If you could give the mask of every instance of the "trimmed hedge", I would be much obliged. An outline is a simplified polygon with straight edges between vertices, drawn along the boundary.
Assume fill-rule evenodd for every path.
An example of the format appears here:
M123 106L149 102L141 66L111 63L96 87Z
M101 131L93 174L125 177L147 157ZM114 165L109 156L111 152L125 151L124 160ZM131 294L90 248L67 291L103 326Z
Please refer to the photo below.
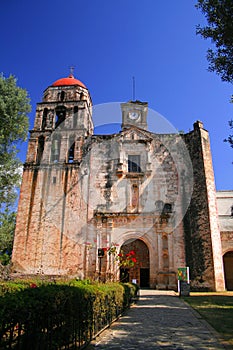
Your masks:
M87 281L72 281L68 283L46 284L31 283L27 282L15 283L9 282L0 284L0 349L21 349L25 350L30 349L36 350L43 349L77 349L88 343L98 332L113 321L123 310L129 306L133 299L137 294L137 286L132 284L110 283L103 284L91 283Z

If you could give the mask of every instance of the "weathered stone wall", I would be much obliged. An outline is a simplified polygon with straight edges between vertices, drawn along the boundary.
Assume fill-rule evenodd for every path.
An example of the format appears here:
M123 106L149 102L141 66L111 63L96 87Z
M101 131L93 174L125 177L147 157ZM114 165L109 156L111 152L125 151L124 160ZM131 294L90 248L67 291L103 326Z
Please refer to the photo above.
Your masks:
M126 130L119 135L103 137L93 137L84 144L82 162L78 164L65 164L61 162L38 166L25 164L24 179L22 186L13 259L15 266L20 262L20 269L29 273L60 274L79 275L83 277L97 277L99 266L97 255L97 247L110 246L114 241L119 247L129 240L142 239L150 251L150 285L159 288L176 288L176 271L178 267L185 265L184 235L182 221L181 192L178 173L179 163L185 168L181 155L174 145L179 142L177 136L165 135L158 136L147 132L142 133L135 128L131 130ZM131 153L140 155L140 163L141 171L137 173L128 173L128 157ZM109 272L110 261L106 258L102 266L102 271L111 275L116 274L116 270ZM167 202L170 206L170 212L163 214L164 206ZM23 245L25 254L21 255Z
M222 240L222 252L223 254L227 252L228 251L233 250L233 196L233 191L217 191L216 195L217 197L217 202L218 212L219 222Z
M77 239L80 232L85 227L86 223L87 203L83 199L80 188L85 185L83 182L80 169L74 165L69 165L62 167L54 165L47 168L34 169L27 167L24 171L23 180L21 191L15 236L13 255L13 261L18 270L30 273L57 274L76 274L83 270L83 256L84 252L82 248L84 244L85 234L82 239Z
M88 192L86 188L87 184L88 163L84 160L81 165L83 139L93 133L93 125L91 113L91 100L88 90L78 86L54 87L52 86L45 90L42 103L38 103L36 113L34 127L30 134L26 163L24 164L23 178L20 195L12 259L13 266L16 271L32 274L65 274L82 276L86 266L85 247L87 215L87 200L84 194ZM73 153L70 162L70 148L73 144Z
M198 288L205 288L213 290L224 290L225 287L222 260L220 234L219 230L216 203L216 195L212 163L208 133L203 127L201 122L194 123L194 130L185 136L185 141L189 150L192 161L194 181L193 192L191 203L185 217L184 222L186 242L186 251L187 263L190 268L190 273L192 284Z
M214 179L208 133L199 122L195 123L193 132L182 136L175 134L155 134L134 125L128 125L128 110L123 110L123 129L119 134L98 136L92 135L91 100L87 89L73 86L64 88L50 87L45 91L42 103L37 105L35 124L30 137L26 162L24 168L17 220L13 253L14 270L30 274L64 275L102 279L119 277L119 268L111 255L107 254L100 260L98 256L98 248L117 246L117 253L121 247L130 242L133 250L136 242L140 242L137 247L143 246L148 254L139 252L141 263L130 276L140 279L140 267L149 269L149 286L157 288L176 288L178 267L189 266L193 286L202 287L214 290L224 289L221 243L218 225ZM138 126L145 126L146 111L143 111L143 122ZM139 164L133 164L136 170L132 170L132 159L137 159ZM143 104L143 109L147 108L147 104ZM59 125L59 117L63 121Z
M180 176L181 170L188 172L183 158L182 151L177 145L180 141L178 135L157 135L140 131L135 128L123 131L120 135L103 137L94 137L90 149L90 181L88 186L90 199L88 213L89 220L96 216L97 237L88 237L90 244L94 245L93 238L101 246L109 245L113 242L120 246L124 244L127 240L131 240L132 245L134 240L139 239L146 243L150 253L150 285L159 288L176 288L176 272L178 267L185 266L185 258L184 235L182 220L183 210L181 197L182 191ZM139 154L141 158L141 173L128 173L127 162L129 154ZM133 194L132 190L133 186L138 186L138 206L134 207L132 199ZM165 203L171 204L171 213L161 214ZM105 265L103 259L102 273ZM156 207L162 202L162 207ZM164 241L168 242L165 248Z
M233 191L217 191L217 201L219 220L221 235L222 253L224 264L225 280L227 290L233 290L233 272L232 268L233 256Z

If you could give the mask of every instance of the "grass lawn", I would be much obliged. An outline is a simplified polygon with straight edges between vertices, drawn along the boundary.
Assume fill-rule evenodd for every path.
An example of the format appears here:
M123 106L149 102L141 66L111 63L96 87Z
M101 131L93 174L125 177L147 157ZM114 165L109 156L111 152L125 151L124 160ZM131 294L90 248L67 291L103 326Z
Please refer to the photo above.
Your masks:
M212 326L222 337L226 341L233 346L233 292L224 292L222 293L190 293L190 297L184 297L183 299L191 306Z

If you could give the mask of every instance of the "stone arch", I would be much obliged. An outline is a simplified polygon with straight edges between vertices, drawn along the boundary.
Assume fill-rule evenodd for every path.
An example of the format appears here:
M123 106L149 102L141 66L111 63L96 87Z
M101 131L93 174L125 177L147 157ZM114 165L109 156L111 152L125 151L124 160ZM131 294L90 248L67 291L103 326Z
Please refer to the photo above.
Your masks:
M55 109L56 115L55 124L55 128L56 128L65 121L66 115L66 107L64 106L59 106ZM64 124L63 127L64 129Z
M226 252L223 256L224 271L225 277L225 288L228 290L233 290L233 268L232 270L233 262L233 250Z
M137 283L141 287L150 287L150 258L149 249L146 243L141 239L137 238L135 239L128 239L121 245L120 252L124 257L128 255L132 256L132 259L135 259L134 266L130 267L129 266L120 268L120 280L129 282L128 281Z
M42 121L42 127L41 125L42 130L44 130L47 124L47 118L48 112L48 108L44 108L43 112Z

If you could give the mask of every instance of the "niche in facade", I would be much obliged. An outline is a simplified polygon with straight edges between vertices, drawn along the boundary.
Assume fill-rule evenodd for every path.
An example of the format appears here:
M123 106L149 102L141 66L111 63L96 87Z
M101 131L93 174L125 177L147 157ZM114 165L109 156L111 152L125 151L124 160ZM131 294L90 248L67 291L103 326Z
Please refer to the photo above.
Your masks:
M162 248L166 250L168 249L168 237L165 235L163 235L162 238Z
M163 256L163 265L164 269L168 269L169 267L169 259L168 254L164 253Z
M163 209L163 213L165 214L172 213L172 204L170 203L165 203Z
M51 162L57 162L59 161L60 153L60 147L61 141L60 143L60 138L57 137L52 140L51 155Z
M132 189L132 198L131 203L132 201L132 206L134 209L138 209L139 203L139 189L138 185L133 184Z

